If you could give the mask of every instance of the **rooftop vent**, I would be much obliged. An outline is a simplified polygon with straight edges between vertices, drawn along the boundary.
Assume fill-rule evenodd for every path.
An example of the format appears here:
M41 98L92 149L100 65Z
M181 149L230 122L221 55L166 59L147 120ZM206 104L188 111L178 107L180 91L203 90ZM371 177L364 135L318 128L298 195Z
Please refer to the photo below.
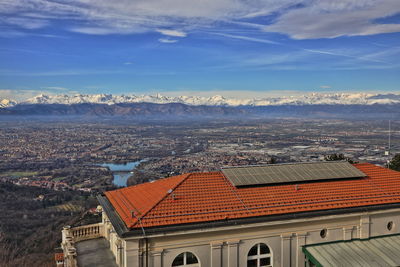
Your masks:
M297 163L281 164L275 164L255 166L226 167L222 168L222 172L231 182L235 186L265 185L270 184L295 183L302 182L324 180L358 178L365 177L365 174L351 164L345 161L332 161L328 162Z

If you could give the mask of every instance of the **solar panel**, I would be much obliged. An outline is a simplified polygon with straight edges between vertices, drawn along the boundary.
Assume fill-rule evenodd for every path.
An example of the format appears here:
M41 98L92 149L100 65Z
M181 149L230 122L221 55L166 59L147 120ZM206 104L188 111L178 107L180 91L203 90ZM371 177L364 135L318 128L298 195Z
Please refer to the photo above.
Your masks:
M351 164L345 161L331 161L327 162L323 162L279 164L274 164L258 166L222 167L222 172L231 182L235 186L257 185L264 184L274 184L298 182L324 180L331 179L356 178L365 177L365 174Z

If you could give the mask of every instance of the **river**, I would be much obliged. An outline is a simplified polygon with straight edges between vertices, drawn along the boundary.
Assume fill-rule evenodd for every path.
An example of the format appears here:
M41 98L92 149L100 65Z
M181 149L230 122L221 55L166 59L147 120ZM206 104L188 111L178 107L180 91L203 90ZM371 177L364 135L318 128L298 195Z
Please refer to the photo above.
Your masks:
M143 161L136 161L132 162L128 162L124 164L106 163L100 164L100 166L104 167L108 167L113 174L113 182L115 185L124 187L127 186L127 182L128 178L132 176L132 171Z

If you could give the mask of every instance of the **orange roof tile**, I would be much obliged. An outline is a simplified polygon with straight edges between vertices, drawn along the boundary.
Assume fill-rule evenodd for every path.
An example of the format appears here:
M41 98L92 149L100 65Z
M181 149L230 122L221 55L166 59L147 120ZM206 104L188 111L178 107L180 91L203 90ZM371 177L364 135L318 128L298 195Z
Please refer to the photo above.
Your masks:
M368 176L360 179L332 181L322 181L299 184L297 190L293 184L278 185L258 187L236 188L230 182L221 172L196 173L177 176L139 185L106 192L107 197L129 229L131 228L161 226L251 217L333 209L395 203L400 203L400 172L394 171L367 163L354 165Z
M172 190L188 176L187 174L158 180L155 182L151 182L116 190L107 192L105 194L111 203L118 212L119 215L124 221L128 227L135 224L137 219L145 216L147 212L160 202L168 193L168 190Z

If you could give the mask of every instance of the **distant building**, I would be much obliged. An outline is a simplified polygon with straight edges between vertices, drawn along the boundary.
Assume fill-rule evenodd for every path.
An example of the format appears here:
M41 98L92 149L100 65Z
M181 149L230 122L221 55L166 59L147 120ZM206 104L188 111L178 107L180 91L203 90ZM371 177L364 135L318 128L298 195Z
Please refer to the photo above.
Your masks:
M190 173L108 192L98 198L103 209L102 223L74 228L64 227L62 245L65 257L65 266L96 266L96 259L105 266L142 267L242 267L289 266L293 267L314 266L400 266L400 172L394 171L366 163L352 165L346 162L321 162L300 164L282 164L228 168L218 172ZM86 249L91 246L97 249Z
M56 267L63 267L64 265L64 254L62 253L55 253L55 257Z

